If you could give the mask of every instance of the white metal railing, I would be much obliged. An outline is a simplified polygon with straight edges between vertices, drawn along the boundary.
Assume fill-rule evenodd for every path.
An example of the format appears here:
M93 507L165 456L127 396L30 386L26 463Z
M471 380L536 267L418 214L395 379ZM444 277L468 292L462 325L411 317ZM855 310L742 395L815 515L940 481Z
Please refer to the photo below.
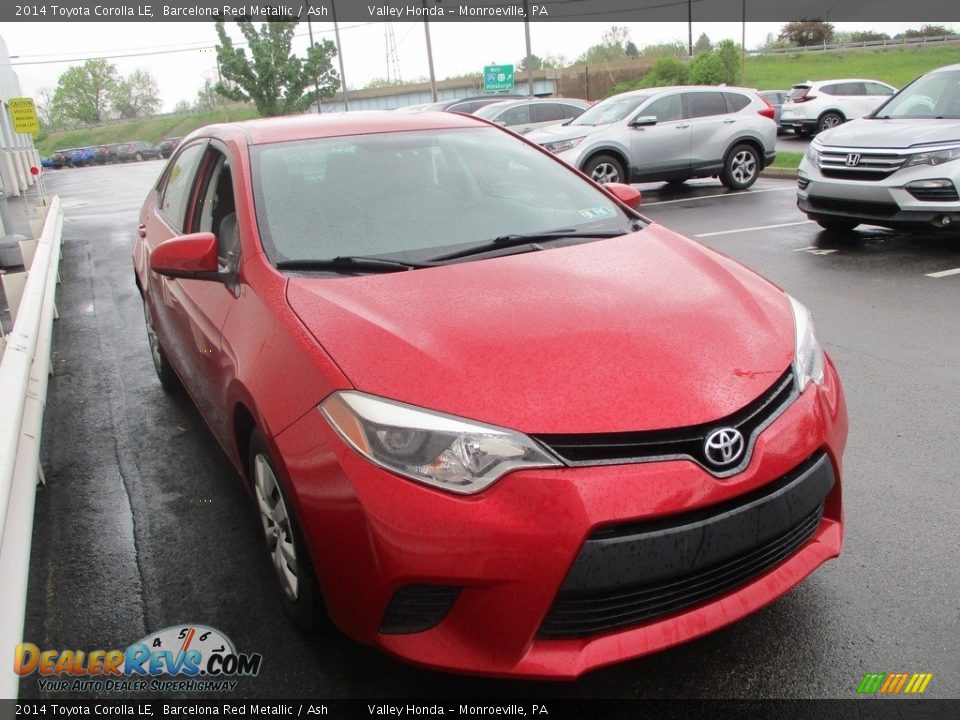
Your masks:
M945 36L926 36L906 38L888 38L877 40L851 42L832 44L820 44L805 46L796 46L777 48L767 48L749 51L749 55L757 55L790 53L868 48L896 47L942 43L960 42L960 35L947 35Z
M13 672L15 646L22 642L32 535L36 483L41 474L39 455L42 423L50 367L52 326L56 311L54 303L58 274L63 223L63 215L59 197L53 197L28 275L19 309L0 362L0 583L0 698L17 698L19 677Z

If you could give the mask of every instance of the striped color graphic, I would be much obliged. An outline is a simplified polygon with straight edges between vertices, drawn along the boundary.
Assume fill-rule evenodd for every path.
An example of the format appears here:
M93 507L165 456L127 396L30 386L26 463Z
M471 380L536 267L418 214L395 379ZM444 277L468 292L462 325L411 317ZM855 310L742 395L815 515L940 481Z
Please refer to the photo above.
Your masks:
M933 677L933 673L867 673L857 688L857 694L923 694Z

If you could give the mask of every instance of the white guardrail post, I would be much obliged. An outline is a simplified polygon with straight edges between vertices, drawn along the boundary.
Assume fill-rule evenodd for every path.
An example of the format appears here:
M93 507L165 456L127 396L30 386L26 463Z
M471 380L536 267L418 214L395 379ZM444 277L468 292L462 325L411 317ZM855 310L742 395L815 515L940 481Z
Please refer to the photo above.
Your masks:
M0 362L0 586L0 698L17 698L20 679L13 670L15 646L22 642L26 604L36 485L41 472L39 456L42 423L50 368L52 328L63 224L63 214L59 198L54 196L29 272L18 313Z

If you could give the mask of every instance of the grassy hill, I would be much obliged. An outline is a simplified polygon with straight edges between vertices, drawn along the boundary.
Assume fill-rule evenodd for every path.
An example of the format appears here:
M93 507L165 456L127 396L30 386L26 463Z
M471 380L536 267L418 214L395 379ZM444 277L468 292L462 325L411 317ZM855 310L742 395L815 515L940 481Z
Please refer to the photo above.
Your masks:
M200 127L215 123L250 119L259 116L255 108L243 106L232 106L225 109L201 113L157 116L134 121L122 122L96 127L65 131L53 132L37 140L36 145L41 155L49 155L58 149L83 147L139 140L157 143L163 138L183 136Z
M843 51L817 51L776 54L748 57L745 62L745 76L744 85L761 89L789 89L793 84L807 80L819 80L848 77L862 77L880 80L899 88L926 71L949 64L960 63L960 43L939 43L935 46L889 49L863 49Z

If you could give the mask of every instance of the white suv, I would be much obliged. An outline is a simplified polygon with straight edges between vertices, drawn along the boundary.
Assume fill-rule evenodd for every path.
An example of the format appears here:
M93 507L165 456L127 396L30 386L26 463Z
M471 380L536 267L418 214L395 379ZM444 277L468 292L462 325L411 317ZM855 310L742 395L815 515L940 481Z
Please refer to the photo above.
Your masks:
M870 115L825 132L812 141L798 171L798 207L828 231L848 231L863 223L893 228L912 227L958 230L960 222L960 64L938 69L921 76L891 98Z
M799 135L808 135L835 127L847 121L867 115L896 92L896 88L877 80L861 79L841 79L826 81L810 81L794 85L782 108L779 127L792 129Z
M773 107L754 90L722 86L680 86L633 91L613 96L593 106L572 121L531 132L527 137L600 183L668 181L680 183L690 178L717 177L729 188L738 190L750 187L756 180L761 170L774 159L776 151L776 126Z

